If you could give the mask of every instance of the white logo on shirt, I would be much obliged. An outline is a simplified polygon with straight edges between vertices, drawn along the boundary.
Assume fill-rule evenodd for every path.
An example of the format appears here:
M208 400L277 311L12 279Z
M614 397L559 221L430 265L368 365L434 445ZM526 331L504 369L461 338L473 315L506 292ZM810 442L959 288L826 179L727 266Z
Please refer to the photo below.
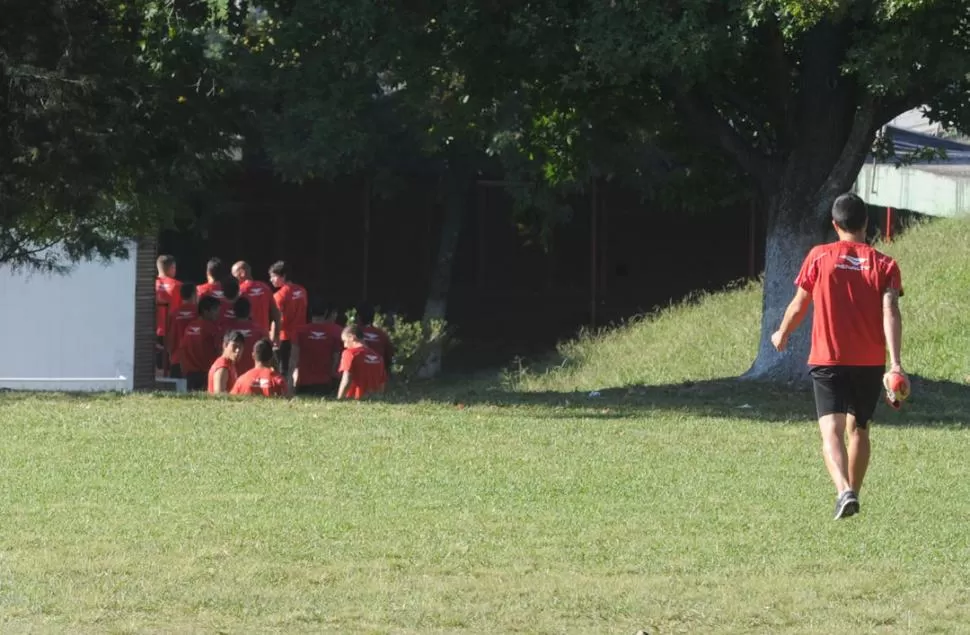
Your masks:
M238 329L237 332L241 334L244 338L249 338L252 331L248 329Z
M840 263L835 265L836 268L841 269L857 271L865 271L869 270L866 258L860 258L842 254L841 259L847 262L848 264Z
M209 292L209 295L211 295L217 298L224 298L224 294L223 291L219 290L213 290Z
M365 332L367 333L364 333L364 339L368 341L377 341L380 339L378 335L374 333L369 332Z
M380 357L374 354L366 354L364 357L366 363L371 364L380 364L382 361Z
M310 339L315 340L322 340L326 339L326 333L322 332L310 331Z
M248 295L254 297L260 297L263 293L263 289L260 287L253 287L248 290Z
M186 328L186 334L189 335L200 335L201 333L201 327L194 326L190 326Z
M302 297L303 297L303 291L301 290L294 290L292 296L294 299L298 299Z

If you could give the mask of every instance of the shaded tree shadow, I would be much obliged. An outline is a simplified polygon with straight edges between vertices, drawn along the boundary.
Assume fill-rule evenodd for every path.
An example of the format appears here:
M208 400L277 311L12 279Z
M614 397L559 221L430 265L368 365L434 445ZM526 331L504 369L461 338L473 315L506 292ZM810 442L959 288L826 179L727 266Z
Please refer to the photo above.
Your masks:
M662 411L677 411L699 417L741 419L774 423L801 423L814 421L816 417L811 384L784 385L729 378L663 385L633 385L594 392L568 391L520 392L501 387L494 382L461 383L457 381L439 384L396 388L381 399L388 403L414 403L418 401L447 404L457 407L484 406L503 408L542 406L554 410L547 417L574 416L609 419L643 418ZM897 412L881 398L874 417L873 425L970 428L970 384L911 377L912 395Z

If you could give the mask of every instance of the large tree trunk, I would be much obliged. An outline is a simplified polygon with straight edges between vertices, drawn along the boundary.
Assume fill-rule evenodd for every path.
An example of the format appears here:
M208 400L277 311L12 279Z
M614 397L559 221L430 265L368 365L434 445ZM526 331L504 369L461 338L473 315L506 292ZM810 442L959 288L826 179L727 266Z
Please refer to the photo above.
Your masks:
M446 318L454 258L466 213L466 179L450 171L446 176L444 206L444 218L442 224L437 256L432 274L423 317L424 321ZM419 378L432 378L440 373L443 353L442 342L438 341L429 348L427 358L418 372Z

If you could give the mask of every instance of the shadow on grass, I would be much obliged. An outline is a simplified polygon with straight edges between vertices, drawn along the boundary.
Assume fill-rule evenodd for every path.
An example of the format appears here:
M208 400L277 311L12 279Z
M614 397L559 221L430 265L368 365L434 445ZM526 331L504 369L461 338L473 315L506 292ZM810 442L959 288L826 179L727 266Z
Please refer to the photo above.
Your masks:
M506 407L542 406L552 409L548 417L564 416L570 409L578 416L609 419L649 417L652 411L679 411L693 416L752 420L778 423L815 421L813 392L810 385L786 385L722 378L713 380L665 385L632 386L606 389L593 393L581 391L565 392L521 392L500 388L493 382L464 383L452 382L395 390L383 397L384 402L401 404L419 401L445 403L457 407L483 406ZM913 394L900 411L892 410L881 397L874 419L874 425L911 426L928 426L970 428L970 385L954 382L930 380L912 376Z
M548 409L548 413L529 412L529 418L546 418L579 417L610 420L648 417L655 413L677 412L696 417L739 419L775 423L807 423L815 420L814 402L810 385L783 385L726 378L666 385L643 385L604 389L593 393L582 391L521 392L504 388L493 377L480 376L476 379L460 378L395 386L377 400L390 405L438 404L459 408L478 406L507 408L511 417L516 407L539 407ZM875 425L970 428L970 384L933 380L912 376L913 394L900 411L894 411L881 400L874 417ZM86 393L23 392L0 389L0 404L27 400L120 403L126 396L120 392ZM209 396L202 393L177 395L173 393L154 393L155 398L185 400L209 400Z

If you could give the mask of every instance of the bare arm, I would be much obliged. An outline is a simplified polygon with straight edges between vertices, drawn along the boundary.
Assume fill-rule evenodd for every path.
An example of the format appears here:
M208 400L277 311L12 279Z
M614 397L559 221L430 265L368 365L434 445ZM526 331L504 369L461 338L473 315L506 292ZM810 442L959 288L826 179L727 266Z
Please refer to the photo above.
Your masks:
M351 375L350 371L343 372L343 374L338 390L337 395L337 399L343 399L349 386L351 379Z
M883 295L883 326L890 357L891 370L901 372L901 351L902 323L899 305L899 292L895 289L887 289Z
M214 394L224 394L228 393L230 388L228 384L229 375L228 370L224 368L219 368L214 375Z
M772 336L772 343L778 351L784 351L787 346L787 342L790 335L801 323L806 315L811 304L811 294L803 288L799 287L793 299L786 310L781 324L778 329Z

